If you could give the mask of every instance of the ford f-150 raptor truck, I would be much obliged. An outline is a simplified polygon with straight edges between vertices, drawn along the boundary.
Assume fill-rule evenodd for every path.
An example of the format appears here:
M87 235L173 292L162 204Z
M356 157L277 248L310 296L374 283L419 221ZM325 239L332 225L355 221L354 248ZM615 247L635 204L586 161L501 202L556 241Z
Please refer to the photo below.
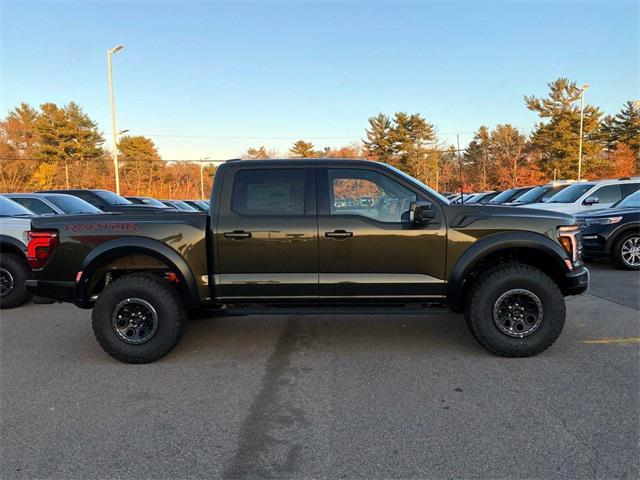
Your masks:
M470 332L490 353L520 358L541 353L557 339L565 323L565 297L586 291L590 274L581 261L579 229L572 215L492 205L454 205L422 183L391 166L363 160L297 159L293 160L228 161L216 169L209 213L166 213L161 216L133 213L110 215L33 218L27 250L35 278L27 282L30 292L92 309L92 325L97 340L106 352L123 362L150 363L171 351L182 337L189 309L204 307L266 311L325 312L371 311L388 313L425 311L434 305L464 312Z

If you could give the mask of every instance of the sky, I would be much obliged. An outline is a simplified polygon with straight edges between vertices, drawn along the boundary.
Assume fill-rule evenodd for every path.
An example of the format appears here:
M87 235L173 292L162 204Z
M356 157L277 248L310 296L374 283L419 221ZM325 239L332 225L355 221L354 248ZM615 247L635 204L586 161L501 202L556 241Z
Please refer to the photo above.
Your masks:
M380 112L391 114L397 111L419 113L434 124L443 142L455 145L457 133L463 148L480 125L510 123L528 133L539 119L524 106L523 95L545 96L548 83L562 76L590 86L585 99L608 113L616 113L626 101L640 99L640 1L602 1L394 2L390 1L202 2L127 1L39 2L0 0L0 112L4 115L22 101L31 104L76 102L97 122L109 145L111 133L106 56L107 49L122 43L126 47L112 58L118 130L152 138L164 159L236 158L249 148L264 145L285 154L295 139L311 140L318 148L343 145L363 139L368 118Z

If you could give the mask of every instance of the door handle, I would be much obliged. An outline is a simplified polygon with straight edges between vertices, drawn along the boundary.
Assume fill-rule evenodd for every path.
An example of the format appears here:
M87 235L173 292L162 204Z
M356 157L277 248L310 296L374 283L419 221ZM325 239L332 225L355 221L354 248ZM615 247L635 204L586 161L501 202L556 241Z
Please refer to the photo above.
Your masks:
M225 238L236 239L240 239L251 238L252 234L249 232L247 232L239 230L234 230L236 231L229 232L225 232L224 235Z
M344 230L336 230L332 232L325 232L325 237L329 238L344 239L348 238L353 237L353 232L349 232Z

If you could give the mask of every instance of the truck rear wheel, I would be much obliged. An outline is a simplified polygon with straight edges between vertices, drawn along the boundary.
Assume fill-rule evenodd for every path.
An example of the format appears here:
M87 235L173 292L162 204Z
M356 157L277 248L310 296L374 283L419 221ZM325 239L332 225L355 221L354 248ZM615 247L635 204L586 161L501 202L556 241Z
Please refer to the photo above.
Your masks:
M163 279L153 274L129 274L115 280L107 286L96 301L92 314L92 325L95 336L102 348L111 356L125 363L147 363L155 361L170 352L178 343L184 331L187 317L186 310L176 289Z
M488 270L475 281L469 293L465 311L465 317L471 333L484 348L497 355L511 357L525 357L537 355L552 345L561 333L565 323L566 312L564 298L559 288L548 275L534 267L523 264L505 264L496 266Z
M31 294L26 290L26 280L29 273L29 267L24 259L13 253L3 253L0 256L0 308L4 309L16 307L21 305L31 298Z

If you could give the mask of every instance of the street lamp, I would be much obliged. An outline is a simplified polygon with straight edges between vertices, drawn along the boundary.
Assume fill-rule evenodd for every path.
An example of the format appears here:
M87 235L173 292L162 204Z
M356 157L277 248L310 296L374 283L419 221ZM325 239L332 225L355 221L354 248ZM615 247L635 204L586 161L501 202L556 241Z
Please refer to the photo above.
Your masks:
M120 195L119 174L119 168L117 150L117 140L116 121L114 99L112 73L111 55L117 53L123 49L124 45L117 45L116 47L107 50L108 75L109 83L109 89L112 123L112 143L113 141L112 152L115 173L116 193Z
M589 88L589 84L584 84L580 90L581 94L580 99L581 103L580 104L580 123L579 146L578 173L578 181L582 180L581 179L582 167L582 155L583 133L584 111L584 95L585 91Z

